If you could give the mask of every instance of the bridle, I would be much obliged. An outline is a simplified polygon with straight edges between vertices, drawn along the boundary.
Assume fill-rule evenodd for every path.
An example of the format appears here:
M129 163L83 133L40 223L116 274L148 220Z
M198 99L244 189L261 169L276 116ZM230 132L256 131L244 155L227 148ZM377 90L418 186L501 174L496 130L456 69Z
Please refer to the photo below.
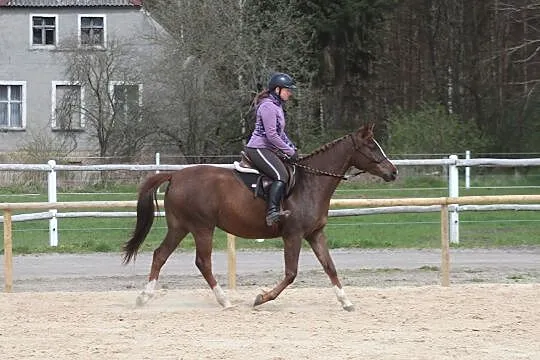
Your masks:
M351 138L353 145L355 151L357 151L369 161L370 163L379 164L383 161L384 161L384 159L380 160L375 160L370 157L372 156L368 156L363 150L362 151L363 147L357 145L355 138L352 134L348 134ZM382 150L376 141L375 142L381 151L383 151Z
M309 172L316 175L321 175L339 178L343 180L348 180L353 177L354 177L367 172L364 170L360 170L353 174L348 175L342 174L338 174L318 169L305 165L301 164L297 162L289 162L291 164L304 169ZM370 161L372 163L379 164L384 160L376 160L370 159L369 155L368 157L362 149L364 148L358 145L353 134L347 135L350 137L353 145L354 150L357 151Z

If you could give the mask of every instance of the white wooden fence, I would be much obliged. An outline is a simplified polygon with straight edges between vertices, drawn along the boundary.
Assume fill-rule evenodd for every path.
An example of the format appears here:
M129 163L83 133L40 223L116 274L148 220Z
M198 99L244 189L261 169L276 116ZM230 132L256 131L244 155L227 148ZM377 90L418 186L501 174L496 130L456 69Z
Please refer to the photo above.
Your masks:
M505 210L509 209L528 210L540 210L540 195L473 196L459 197L459 182L458 167L486 166L499 167L540 166L540 158L528 159L461 159L453 155L446 159L393 160L396 166L444 166L448 168L448 197L430 198L372 199L333 199L330 206L362 206L371 208L331 210L329 216L347 216L378 213L441 211L441 282L444 287L449 285L449 242L459 242L459 211L468 210ZM12 221L21 221L33 219L49 219L49 242L51 246L58 246L58 217L100 216L135 216L135 212L73 212L61 213L57 210L88 208L104 209L109 208L127 208L132 209L136 207L136 201L57 202L57 190L56 175L58 171L106 171L110 170L147 171L164 171L179 170L192 165L160 165L158 156L157 165L59 165L52 159L46 164L0 164L0 171L42 171L48 173L48 203L0 203L0 208L4 214L1 220L4 222L4 258L5 290L11 292L12 284ZM234 288L236 275L235 246L235 237L228 235L229 261L229 286ZM30 214L12 215L12 210L48 210L45 212ZM231 164L211 164L218 167L232 168ZM471 171L466 171L468 177Z
M332 207L339 206L383 206L406 205L440 205L441 219L441 286L449 286L450 280L450 257L449 250L448 209L449 205L479 204L540 203L540 195L507 195L503 196L476 196L454 197L419 198L383 199L332 199L330 204ZM31 202L23 203L0 203L0 208L3 212L4 226L4 269L5 291L11 292L13 284L12 235L12 210L38 210L54 208L58 209L93 208L103 209L108 208L136 208L136 201L94 201L92 202L72 202L38 203ZM235 240L234 236L228 235L228 261L229 267L228 271L229 287L234 289L236 285L236 263Z
M48 203L57 203L57 172L64 171L112 171L116 170L133 171L163 171L180 170L193 165L160 165L160 155L156 153L156 164L138 165L58 165L55 160L51 160L46 164L0 164L0 171L42 171L48 173ZM505 167L540 166L540 158L524 159L497 159L491 158L459 159L455 154L446 159L431 159L397 160L391 161L397 166L443 166L448 168L448 197L455 198L459 196L459 167L466 167L466 184L470 184L470 167L480 166ZM12 220L19 221L42 219L49 219L49 246L58 246L58 218L64 217L103 216L110 217L135 216L135 212L110 212L106 213L100 212L81 212L59 213L57 207L51 207L45 212L34 214L15 215ZM484 210L505 210L509 209L532 210L538 210L538 205L523 205L519 204L501 205L473 205L462 207L457 204L451 204L449 208L450 243L459 243L459 211ZM414 212L439 211L440 206L431 204L431 206L416 206L406 205L382 208L362 209L343 211L337 210L330 212L329 216L350 216L362 214L369 214L399 212L399 213ZM232 164L208 164L215 166L227 168L233 168Z

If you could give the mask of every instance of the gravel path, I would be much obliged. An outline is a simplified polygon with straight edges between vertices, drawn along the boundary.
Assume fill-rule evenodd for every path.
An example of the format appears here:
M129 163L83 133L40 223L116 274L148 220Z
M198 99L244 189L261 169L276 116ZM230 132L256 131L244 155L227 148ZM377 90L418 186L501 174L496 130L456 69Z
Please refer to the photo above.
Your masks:
M152 253L140 253L134 265L122 266L120 253L105 253L101 254L51 254L14 256L14 291L102 291L141 288L146 282L152 258ZM377 250L344 249L330 251L343 283L348 286L372 286L379 287L435 285L439 282L440 250L395 249ZM451 249L451 283L540 283L540 247L489 249ZM272 287L283 275L283 257L281 251L237 251L237 286ZM160 286L171 288L206 288L207 284L194 266L194 252L175 252L161 271ZM329 282L320 265L310 250L303 250L300 258L299 273L294 286L302 287L326 287ZM227 285L227 252L215 251L213 257L214 271L220 283ZM0 262L3 269L3 257Z

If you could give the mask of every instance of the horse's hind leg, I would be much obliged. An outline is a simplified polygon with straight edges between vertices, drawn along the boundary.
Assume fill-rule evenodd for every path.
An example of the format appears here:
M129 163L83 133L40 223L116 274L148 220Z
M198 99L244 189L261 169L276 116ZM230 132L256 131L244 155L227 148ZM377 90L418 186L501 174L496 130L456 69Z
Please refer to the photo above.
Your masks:
M336 295L344 310L350 311L354 311L354 306L348 298L345 293L339 280L335 266L331 256L329 252L326 240L326 236L321 229L312 234L306 238L308 241L313 251L329 277L334 288Z
M196 265L214 293L219 304L226 308L228 308L232 306L229 300L215 278L212 271L212 247L213 229L199 229L198 231L193 233L196 245L196 256L195 263Z
M184 237L187 235L188 231L183 229L173 229L169 228L168 232L159 247L155 249L149 277L149 281L145 288L137 298L137 305L143 305L149 301L154 295L157 282L161 268L171 254L176 248Z

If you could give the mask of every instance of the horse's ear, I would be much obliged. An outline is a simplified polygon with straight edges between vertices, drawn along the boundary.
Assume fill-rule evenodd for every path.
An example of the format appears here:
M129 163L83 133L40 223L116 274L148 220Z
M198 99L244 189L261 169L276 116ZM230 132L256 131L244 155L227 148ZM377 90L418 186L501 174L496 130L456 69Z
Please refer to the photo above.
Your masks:
M373 136L373 132L374 124L367 124L365 125L359 129L359 134L360 132L361 136L363 139L367 139Z

